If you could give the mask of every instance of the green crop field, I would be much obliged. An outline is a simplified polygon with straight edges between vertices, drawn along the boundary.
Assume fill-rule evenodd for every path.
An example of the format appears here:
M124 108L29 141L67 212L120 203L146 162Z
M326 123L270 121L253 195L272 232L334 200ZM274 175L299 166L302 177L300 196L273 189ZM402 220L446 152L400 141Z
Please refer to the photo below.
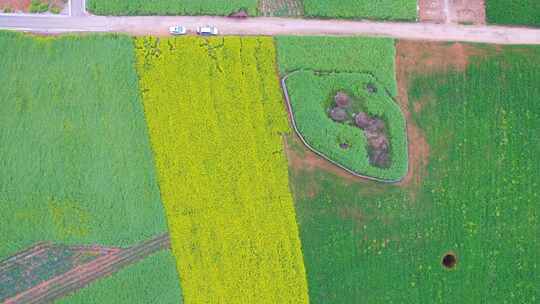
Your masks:
M488 23L515 25L521 25L540 26L540 1L536 0L515 0L511 1L505 0L486 0L486 14Z
M65 298L58 301L59 304L94 304L113 303L117 304L122 303L128 304L133 303L148 303L179 304L183 304L181 293L180 286L175 266L175 259L170 251L163 251L150 256L139 262L109 277L104 278L73 294Z
M374 75L378 81L382 83L393 97L397 94L395 75L395 65L394 61L395 53L394 40L390 39L356 38L324 37L303 37L281 36L276 38L278 50L278 58L279 68L282 76L296 70L305 69L326 72L346 72L369 73Z
M540 47L504 47L499 52L493 47L481 46L475 52L483 54L486 48L496 55L469 58L471 63L463 72L453 71L443 73L411 74L409 81L409 107L415 110L410 121L419 127L429 144L429 161L412 182L404 185L386 185L378 183L346 180L322 171L290 169L312 303L538 303L539 204L540 150L540 107L538 103L540 75ZM457 265L449 270L441 265L442 256L451 251L457 256Z
M246 9L250 15L257 15L257 0L155 0L151 1L137 0L88 0L87 3L88 10L95 14L102 15L227 15L240 9Z
M134 65L133 43L130 38L121 36L101 36L53 38L37 38L9 33L0 33L0 48L2 52L0 59L2 91L0 95L0 173L0 221L2 225L0 259L39 241L47 240L70 244L91 244L126 246L167 231L165 216L161 203Z
M303 0L304 5L305 15L311 17L338 18L372 19L393 20L415 20L417 16L417 0L380 0L376 1L370 0Z

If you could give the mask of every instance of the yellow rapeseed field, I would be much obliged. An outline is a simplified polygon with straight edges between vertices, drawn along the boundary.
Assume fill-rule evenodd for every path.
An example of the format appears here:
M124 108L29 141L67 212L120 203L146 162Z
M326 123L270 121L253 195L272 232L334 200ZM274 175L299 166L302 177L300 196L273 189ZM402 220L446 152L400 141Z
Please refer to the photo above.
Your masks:
M193 37L179 38L137 38L137 63L146 116L159 177L161 194L166 208L172 240L172 245L181 279L185 303L308 303L306 276L293 203L288 184L287 164L283 149L281 133L289 131L275 68L275 49L271 38L241 38L235 37L204 39Z

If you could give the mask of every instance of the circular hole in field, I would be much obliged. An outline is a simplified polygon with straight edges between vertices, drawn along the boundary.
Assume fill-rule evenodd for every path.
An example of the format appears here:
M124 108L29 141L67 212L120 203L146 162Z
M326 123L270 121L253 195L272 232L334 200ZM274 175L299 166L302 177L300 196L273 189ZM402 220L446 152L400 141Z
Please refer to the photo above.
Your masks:
M453 253L449 253L445 254L442 260L442 265L446 268L451 269L455 267L457 263L457 256Z
M349 148L351 146L347 143L342 143L338 146L340 146L340 148L345 150Z

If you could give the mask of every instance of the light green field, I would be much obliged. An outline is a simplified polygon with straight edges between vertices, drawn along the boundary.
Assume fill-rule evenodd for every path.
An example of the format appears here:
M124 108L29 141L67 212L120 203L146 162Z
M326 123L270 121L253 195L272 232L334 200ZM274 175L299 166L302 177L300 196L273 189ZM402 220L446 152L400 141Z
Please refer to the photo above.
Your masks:
M394 60L395 54L394 40L390 39L328 37L309 37L282 36L275 38L278 50L278 59L279 69L282 76L296 70L305 69L326 72L345 72L368 73L374 75L377 80L382 83L393 97L397 94L395 75L395 64Z
M39 241L52 241L67 244L96 244L112 246L127 246L164 232L167 228L164 212L161 204L134 66L133 44L130 38L121 36L99 36L52 38L37 38L9 33L0 33L0 59L2 91L0 95L0 202L1 209L0 260Z
M227 15L240 9L246 9L250 15L257 15L257 0L154 0L150 1L140 0L87 0L88 10L97 15Z
M303 0L305 13L305 16L313 17L334 18L368 19L389 20L401 20L414 21L417 16L417 0L379 0L375 1L371 0Z

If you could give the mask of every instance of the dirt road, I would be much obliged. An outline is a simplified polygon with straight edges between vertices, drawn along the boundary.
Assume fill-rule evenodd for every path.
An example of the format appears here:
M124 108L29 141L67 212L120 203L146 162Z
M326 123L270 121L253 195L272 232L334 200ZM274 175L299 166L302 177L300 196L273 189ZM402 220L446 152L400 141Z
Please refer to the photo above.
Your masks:
M90 283L99 279L110 275L129 265L134 263L160 250L165 250L170 248L170 240L168 234L164 234L126 249L115 251L94 260L88 263L78 266L64 274L53 278L5 300L3 304L26 304L49 303L86 286Z
M8 29L43 33L84 32L119 32L134 35L168 35L167 28L174 24L182 24L192 31L199 25L211 24L217 26L223 35L348 35L379 36L413 40L452 41L460 41L505 44L540 44L540 29L491 26L464 26L448 24L404 23L333 20L323 20L259 17L242 20L235 20L223 17L210 17L206 16L198 17L187 16L177 17L162 17L158 16L142 17L62 16L47 17L17 16L0 16L0 29Z

